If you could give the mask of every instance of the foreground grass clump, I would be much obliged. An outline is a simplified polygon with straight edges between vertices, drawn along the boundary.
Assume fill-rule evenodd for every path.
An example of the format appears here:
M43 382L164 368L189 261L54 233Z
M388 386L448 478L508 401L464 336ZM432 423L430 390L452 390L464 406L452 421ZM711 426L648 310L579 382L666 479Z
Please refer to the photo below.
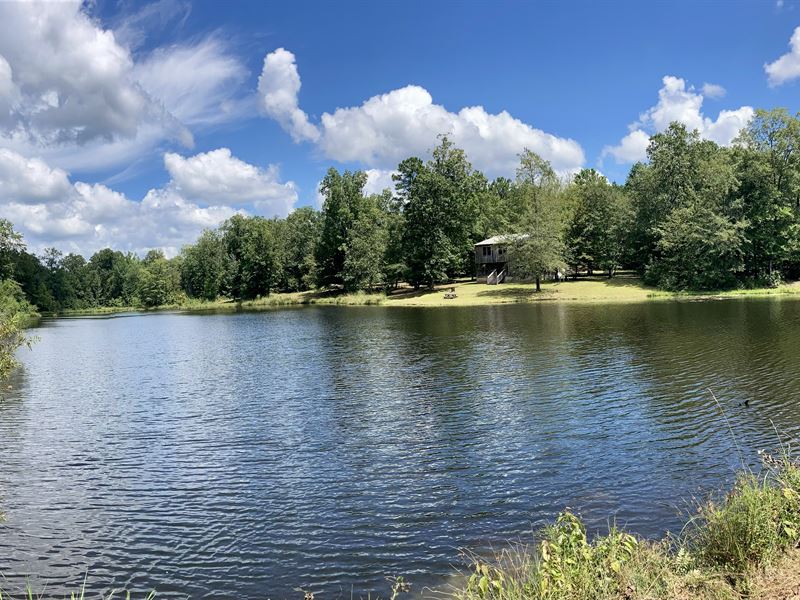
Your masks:
M42 594L33 593L35 592L28 586L21 597L24 600L43 600L49 597ZM117 596L117 592L112 592L108 595L102 597L102 600L115 600L118 598L126 600L132 600L132 596L130 592L126 592L122 595ZM68 600L86 600L85 585L80 591L71 593ZM11 595L5 594L0 589L0 600L14 600ZM156 596L156 592L151 592L144 597L144 600L154 600Z
M613 527L607 533L590 540L580 518L568 511L561 514L555 524L543 530L538 544L533 549L521 546L502 551L492 561L474 560L463 586L454 592L453 597L462 600L686 600L692 598L718 600L748 597L766 600L800 598L800 550L800 466L785 454L779 460L764 454L765 470L759 477L748 472L740 477L729 494L719 501L709 501L701 505L680 536L655 543L638 538Z

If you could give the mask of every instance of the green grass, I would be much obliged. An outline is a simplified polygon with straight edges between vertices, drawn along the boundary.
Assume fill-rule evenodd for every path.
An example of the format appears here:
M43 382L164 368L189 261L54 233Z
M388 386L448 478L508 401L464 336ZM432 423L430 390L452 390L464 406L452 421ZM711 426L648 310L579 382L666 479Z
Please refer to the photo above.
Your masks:
M0 590L0 600L44 600L47 598L53 598L53 596L45 595L45 592L35 593L29 584L19 596L12 596ZM121 592L113 591L107 595L100 595L101 600L117 600L123 598L126 600L131 600L132 596L130 592ZM63 598L70 600L86 600L85 583L79 591L70 593L69 596ZM156 594L154 590L143 597L143 600L155 600Z
M679 536L656 542L639 539L612 526L606 534L589 539L581 519L569 511L560 514L555 524L543 530L535 547L515 546L500 552L491 560L473 559L463 584L452 592L452 598L459 600L680 600L694 598L704 600L752 598L796 598L800 590L800 467L784 453L778 460L764 454L766 469L760 477L746 471L723 499L703 503Z
M464 281L438 286L433 290L414 290L407 288L391 293L386 300L386 306L427 306L431 307L454 306L474 306L500 304L549 302L564 303L601 303L605 304L688 299L705 299L728 298L751 296L800 295L800 286L796 283L782 285L776 288L760 288L722 291L690 292L675 292L662 290L646 285L632 273L622 273L612 278L594 276L559 282L542 282L541 291L537 292L533 283L506 283L498 285L490 285L469 281ZM446 299L444 293L455 287L456 299Z
M360 306L384 304L387 295L380 293L368 293L364 292L344 293L334 290L314 290L304 292L274 293L267 296L251 300L237 301L222 297L215 300L206 300L186 298L178 302L150 308L131 306L102 307L79 309L69 309L47 316L87 316L113 314L127 312L155 312L166 311L217 312L266 309L291 306L322 305Z
M184 298L179 302L148 309L137 307L106 307L64 310L60 316L100 315L136 311L141 312L173 310L204 312L259 310L291 306L318 305L409 307L450 307L543 302L570 303L599 303L606 304L688 299L696 300L753 296L800 296L800 283L785 284L775 288L764 288L733 290L718 292L675 292L660 290L642 283L640 279L631 273L622 273L610 279L603 276L583 277L575 281L543 282L539 293L533 283L509 283L490 285L464 280L437 286L433 289L415 289L405 286L387 293L379 292L369 293L365 292L347 293L335 289L275 293L254 300L236 301L226 298L207 300ZM455 287L456 297L452 299L445 298L445 292Z

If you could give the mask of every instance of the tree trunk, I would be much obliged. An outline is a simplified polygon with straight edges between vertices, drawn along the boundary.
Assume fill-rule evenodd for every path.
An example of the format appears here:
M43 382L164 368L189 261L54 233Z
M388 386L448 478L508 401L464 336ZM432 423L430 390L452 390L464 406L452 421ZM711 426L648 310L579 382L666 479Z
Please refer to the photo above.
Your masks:
M535 280L536 286L536 291L539 292L541 291L541 287L540 278L538 275Z

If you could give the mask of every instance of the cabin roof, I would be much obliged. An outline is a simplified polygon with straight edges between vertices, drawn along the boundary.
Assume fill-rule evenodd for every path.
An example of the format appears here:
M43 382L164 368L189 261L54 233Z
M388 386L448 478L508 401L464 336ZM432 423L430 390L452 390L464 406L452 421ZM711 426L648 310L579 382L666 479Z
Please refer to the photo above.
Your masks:
M497 235L486 239L475 244L476 247L479 246L495 245L527 239L530 236L527 234L506 234L502 235Z

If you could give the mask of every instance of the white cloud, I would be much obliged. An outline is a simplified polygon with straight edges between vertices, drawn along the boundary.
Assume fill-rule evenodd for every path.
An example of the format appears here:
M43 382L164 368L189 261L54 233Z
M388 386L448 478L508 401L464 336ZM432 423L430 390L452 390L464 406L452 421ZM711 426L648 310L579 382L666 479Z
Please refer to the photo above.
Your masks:
M770 86L777 86L800 77L800 25L794 31L790 39L790 51L780 57L773 62L763 65L769 79L768 80Z
M19 90L14 82L11 67L7 60L0 54L0 125L9 118L11 111L19 96Z
M505 111L495 114L489 113L481 106L466 107L455 113L434 102L428 91L419 86L411 85L369 98L359 106L340 108L322 115L319 128L310 123L306 114L299 108L297 96L300 80L293 53L280 49L265 58L265 72L260 80L260 89L269 82L268 95L262 90L266 113L280 123L296 141L315 141L326 157L342 162L358 162L368 167L386 170L396 167L399 161L411 155L424 156L437 144L437 135L447 134L455 144L464 149L475 166L491 175L513 175L518 162L518 154L527 148L543 156L561 173L573 172L584 164L584 152L575 140L558 137L535 128L515 118Z
M212 38L189 44L156 49L136 63L128 48L120 44L114 32L104 28L88 16L80 0L67 0L59 2L0 2L0 145L25 156L39 156L52 165L72 171L97 171L130 164L163 145L177 143L190 148L193 144L192 130L239 118L245 113L247 101L242 99L242 84L248 72L219 39ZM169 2L161 2L157 12L173 19Z
M169 255L176 254L182 245L193 242L203 229L215 226L236 213L286 214L296 199L295 185L291 182L279 183L275 169L262 170L230 156L227 148L187 158L174 155L164 159L175 177L163 188L151 189L141 201L134 201L102 184L71 183L66 172L50 167L40 159L29 159L8 150L0 150L0 217L10 219L23 235L34 252L51 245L87 255L105 246L142 253L151 248L161 248ZM205 178L198 170L205 166L213 171Z
M207 125L229 120L241 104L234 99L234 94L247 75L247 71L237 58L229 54L221 43L214 39L208 39L193 45L177 45L156 50L134 68L133 74L136 80L150 96L159 100L169 114L173 116L181 123L188 126Z
M704 119L704 127L701 131L702 137L713 141L720 145L726 146L731 144L733 140L737 137L741 130L747 126L754 114L754 109L749 106L744 106L734 110L721 110L715 122L708 119Z
M80 2L75 0L60 2L5 2L0 5L0 52L11 67L15 83L23 97L16 110L17 121L35 141L46 143L81 142L120 135L128 137L135 135L138 126L148 113L148 97L129 76L133 63L128 51L116 43L113 32L101 29L82 11Z
M702 92L705 97L715 99L722 98L726 95L727 91L723 86L716 84L705 82L702 87Z
M35 158L29 159L11 151L0 148L0 199L13 199L18 202L25 203L35 203L56 200L69 194L71 189L71 185L66 172L59 169L51 169L44 161Z
M437 143L437 134L447 134L457 146L463 148L475 166L491 174L513 174L518 162L518 154L527 148L549 160L557 171L568 171L581 167L584 161L583 151L577 142L557 137L533 128L505 112L490 114L481 106L463 108L457 113L452 113L440 105L434 104L431 96L425 89L418 86L409 86L367 99L361 106L338 109L332 113L323 114L321 147L326 156L342 162L357 161L373 167L388 168L395 166L404 158L411 155L426 155Z
M394 192L395 188L395 183L392 177L398 172L394 170L368 169L365 172L367 177L367 181L364 187L364 192L366 195L375 194L381 194L386 188Z
M319 137L319 132L315 126L309 122L308 117L305 112L300 109L298 103L298 96L301 85L299 74L296 66L294 54L280 48L265 56L263 69L258 81L258 86L263 112L277 121L292 137L295 142L306 141L316 141Z
M606 146L603 150L603 155L610 155L614 157L617 163L621 164L637 162L646 158L646 151L649 144L650 135L639 129L635 129L621 139L620 143L615 146Z
M297 199L296 186L291 182L283 183L279 182L279 174L276 166L261 169L232 156L228 147L215 150L186 158L174 153L167 153L164 157L165 166L172 178L172 185L183 196L189 198L199 198L216 204L239 206L251 204L259 208L261 212L270 216L287 216Z
M161 32L168 28L173 31L182 27L191 12L192 6L190 0L156 0L152 2L126 5L119 2L118 8L122 10L112 18L111 24L119 43L132 50L142 47L150 35L155 32ZM134 9L130 13L126 8Z
M629 127L629 133L616 145L609 145L603 149L601 157L611 156L620 164L638 161L646 158L647 141L652 134L663 131L674 121L682 123L692 130L697 129L703 138L711 140L721 145L729 145L750 120L755 112L751 106L743 106L734 110L721 110L715 121L704 115L702 109L704 94L685 84L685 80L672 76L665 76L662 81L663 85L658 94L659 98L658 103L640 115L639 120Z

